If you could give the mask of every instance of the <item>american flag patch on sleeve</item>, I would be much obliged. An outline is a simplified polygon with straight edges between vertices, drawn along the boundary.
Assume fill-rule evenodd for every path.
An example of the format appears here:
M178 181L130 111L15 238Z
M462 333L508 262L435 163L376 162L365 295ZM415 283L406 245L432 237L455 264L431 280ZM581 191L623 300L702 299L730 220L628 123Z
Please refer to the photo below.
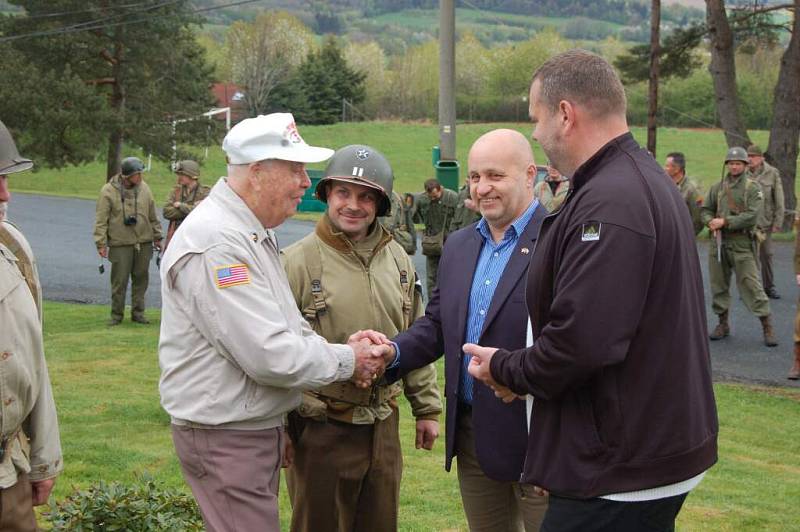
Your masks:
M249 271L247 264L237 264L233 265L215 267L215 279L217 287L221 289L250 283Z

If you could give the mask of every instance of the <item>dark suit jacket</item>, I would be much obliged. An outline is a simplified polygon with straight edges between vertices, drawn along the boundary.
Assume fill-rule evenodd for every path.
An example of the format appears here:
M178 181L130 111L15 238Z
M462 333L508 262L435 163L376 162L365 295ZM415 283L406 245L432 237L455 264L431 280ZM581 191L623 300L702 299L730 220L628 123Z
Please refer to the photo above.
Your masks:
M413 370L435 361L444 353L445 360L446 432L446 470L450 470L452 460L458 450L454 448L458 401L458 390L462 369L462 348L465 338L469 298L474 272L483 242L474 223L448 236L439 265L437 286L423 316L416 320L410 328L394 338L400 350L399 365L387 372L387 380L394 380ZM517 400L507 404L496 398L492 390L479 381L475 381L472 413L476 451L481 468L488 477L500 481L519 481L527 446L527 427L524 401ZM525 300L525 276L542 220L547 213L540 205L520 238L495 291L478 344L514 350L525 346L528 316Z

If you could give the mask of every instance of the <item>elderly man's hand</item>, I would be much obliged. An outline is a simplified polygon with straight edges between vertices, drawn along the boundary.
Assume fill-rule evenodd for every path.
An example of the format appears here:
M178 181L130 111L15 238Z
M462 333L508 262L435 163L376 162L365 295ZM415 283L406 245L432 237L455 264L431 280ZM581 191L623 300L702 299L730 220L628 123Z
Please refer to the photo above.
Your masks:
M38 481L31 481L32 493L32 502L33 506L37 506L46 504L48 500L53 487L55 483L55 478Z
M381 344L377 345L371 344L367 338L357 341L348 343L354 352L355 358L355 365L353 375L351 378L352 382L361 388L368 388L383 374L385 367L385 359L389 357L392 350L391 345Z

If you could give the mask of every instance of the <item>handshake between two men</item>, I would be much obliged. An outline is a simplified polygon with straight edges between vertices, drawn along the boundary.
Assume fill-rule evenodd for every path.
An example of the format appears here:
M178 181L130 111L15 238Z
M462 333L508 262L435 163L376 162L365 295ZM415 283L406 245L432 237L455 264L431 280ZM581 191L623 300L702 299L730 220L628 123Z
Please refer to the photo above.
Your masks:
M360 388L370 387L378 379L382 376L387 366L391 365L396 357L395 345L382 333L372 330L363 330L352 334L348 339L348 344L355 352L355 364L354 371L351 381ZM484 347L475 344L467 343L462 347L465 354L472 357L468 369L469 373L476 379L481 381L492 389L497 397L508 403L520 397L508 388L496 382L492 376L490 368L491 359L498 348Z

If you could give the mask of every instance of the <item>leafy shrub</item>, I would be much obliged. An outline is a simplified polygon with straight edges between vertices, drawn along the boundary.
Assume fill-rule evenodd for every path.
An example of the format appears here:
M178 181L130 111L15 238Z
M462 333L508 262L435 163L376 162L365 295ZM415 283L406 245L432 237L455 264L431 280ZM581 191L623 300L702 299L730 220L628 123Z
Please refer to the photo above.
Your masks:
M78 488L62 501L52 505L49 511L45 513L54 531L132 531L136 532L187 531L203 531L203 524L196 503L190 495L174 490L161 488L153 479L144 478L133 486L116 483L99 482L85 489Z

